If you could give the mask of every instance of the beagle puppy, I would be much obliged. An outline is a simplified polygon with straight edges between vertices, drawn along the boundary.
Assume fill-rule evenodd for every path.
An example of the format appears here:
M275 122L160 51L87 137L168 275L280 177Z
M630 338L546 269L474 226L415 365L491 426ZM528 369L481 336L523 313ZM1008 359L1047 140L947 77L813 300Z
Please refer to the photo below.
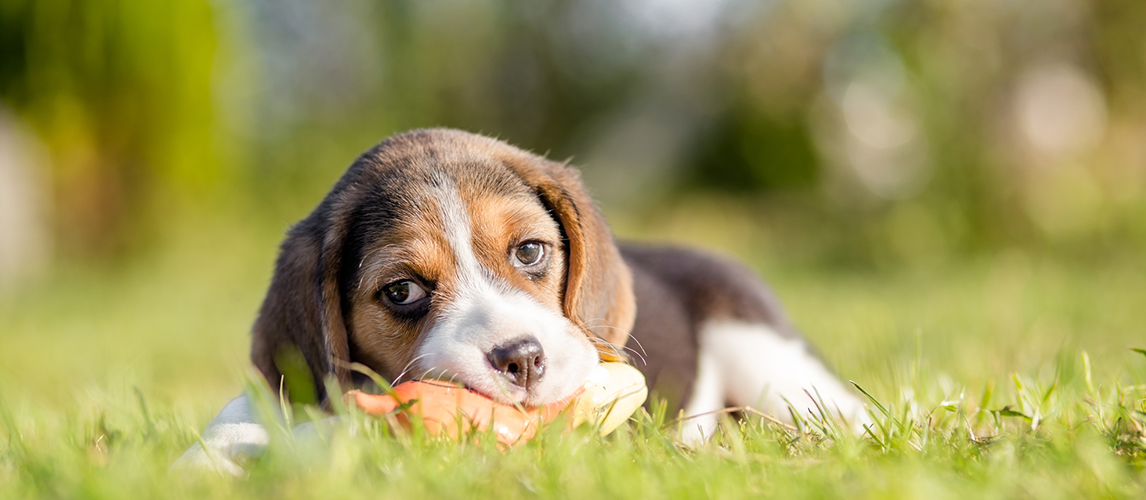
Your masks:
M582 385L600 360L628 359L645 374L653 394L669 401L671 413L697 416L681 425L682 440L695 443L712 434L716 423L715 410L745 404L787 419L789 402L798 411L815 411L816 395L838 416L854 424L866 418L862 404L828 370L794 328L768 290L746 267L693 250L617 243L574 169L492 139L454 130L416 130L391 137L359 157L309 216L290 229L279 255L270 287L253 329L251 360L273 388L285 380L289 398L325 401L327 379L346 389L361 382L349 363L362 363L393 383L420 378L451 379L502 403L542 406L569 395ZM231 402L206 430L203 441L216 458L210 462L197 443L180 462L237 470L231 459L266 445L266 431L255 421L249 400L242 396Z

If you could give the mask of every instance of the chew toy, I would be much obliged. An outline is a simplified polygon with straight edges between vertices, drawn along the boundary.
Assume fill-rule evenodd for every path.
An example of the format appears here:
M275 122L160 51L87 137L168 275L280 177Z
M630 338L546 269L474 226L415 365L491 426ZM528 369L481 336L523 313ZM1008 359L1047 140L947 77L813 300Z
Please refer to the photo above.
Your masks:
M473 429L480 431L492 429L500 442L510 445L533 438L541 424L552 420L563 413L569 414L570 428L587 422L598 426L602 436L610 433L627 420L646 399L647 389L643 375L628 364L607 362L599 365L584 386L568 398L540 408L523 408L497 403L482 395L450 383L435 381L411 381L396 385L390 394L374 395L352 390L346 397L366 413L373 416L393 415L401 426L409 428L411 415L420 416L427 431L434 434L444 433L454 438Z

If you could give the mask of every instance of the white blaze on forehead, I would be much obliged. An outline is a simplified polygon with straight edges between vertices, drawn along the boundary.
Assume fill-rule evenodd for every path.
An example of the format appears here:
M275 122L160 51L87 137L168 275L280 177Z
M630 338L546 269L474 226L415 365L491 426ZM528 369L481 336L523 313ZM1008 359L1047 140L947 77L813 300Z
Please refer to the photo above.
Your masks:
M467 285L491 285L490 274L479 263L473 251L473 240L471 228L471 221L462 198L451 180L443 176L437 179L436 199L439 205L439 213L443 226L444 234L450 246L457 265L456 271L458 280Z
M581 386L597 361L596 351L573 324L560 313L546 308L525 292L514 288L490 270L482 266L474 253L472 223L464 200L451 180L443 176L437 178L434 195L438 205L443 232L456 262L454 272L455 292L448 303L437 305L440 309L417 354L417 369L429 377L451 378L491 397L507 402L543 405L567 396ZM539 340L546 357L545 375L529 392L510 384L494 370L485 357L488 351L507 342L530 335Z

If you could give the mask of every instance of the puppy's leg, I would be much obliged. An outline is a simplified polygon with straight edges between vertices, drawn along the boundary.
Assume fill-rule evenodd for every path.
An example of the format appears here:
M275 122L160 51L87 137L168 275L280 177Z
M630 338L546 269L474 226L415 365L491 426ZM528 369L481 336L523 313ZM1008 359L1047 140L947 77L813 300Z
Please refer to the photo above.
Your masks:
M702 349L699 353L697 372L692 391L683 412L687 419L681 423L679 429L681 441L689 446L698 446L714 435L718 419L716 412L724 408L726 404L726 398L725 376L720 366L721 358Z
M257 416L248 396L244 395L229 402L218 415L209 423L202 436L202 443L207 446L205 450L200 443L194 444L172 465L172 469L207 469L239 476L244 471L240 465L245 459L261 456L265 450L269 440L267 431L257 420Z
M862 425L869 422L862 403L841 382L808 348L804 339L785 337L766 324L733 321L714 321L704 325L700 332L700 358L708 358L717 372L727 402L735 406L747 405L787 421L791 419L788 409L788 403L803 416L819 415L815 398L821 398L828 407L823 409L835 418L841 418L857 432L862 432Z

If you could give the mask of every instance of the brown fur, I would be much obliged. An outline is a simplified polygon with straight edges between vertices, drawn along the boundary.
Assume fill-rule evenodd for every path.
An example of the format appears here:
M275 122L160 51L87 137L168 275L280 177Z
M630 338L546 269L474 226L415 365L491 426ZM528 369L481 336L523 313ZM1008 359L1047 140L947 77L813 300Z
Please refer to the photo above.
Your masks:
M591 338L598 338L612 345L597 342L602 358L615 358L632 327L636 312L630 271L624 263L605 222L582 185L575 170L488 138L450 130L428 130L405 133L388 139L358 158L314 211L290 230L280 252L273 279L253 330L252 361L272 386L278 386L284 368L276 361L295 348L305 360L320 399L325 398L323 381L328 375L344 386L350 383L349 362L358 361L387 376L394 377L412 357L425 324L402 323L376 304L378 288L406 271L436 282L435 294L448 299L453 256L443 235L429 187L440 178L449 178L467 204L472 218L475 254L484 267L513 280L512 284L552 308L558 308ZM506 247L525 237L552 242L554 250L551 272L534 282L507 268Z
M439 220L433 197L414 192L415 201L424 208L413 219L400 221L377 241L369 243L362 261L357 293L350 299L349 334L358 349L355 358L391 380L405 370L412 359L425 327L436 318L412 325L396 320L375 296L377 286L407 277L407 272L434 283L435 301L452 302L458 286L453 253L441 229L445 222ZM469 204L475 254L483 266L530 295L541 304L560 312L561 286L564 280L562 273L552 273L541 279L531 280L512 268L505 250L512 244L528 240L543 240L555 246L556 252L550 257L553 268L564 269L564 253L561 249L559 228L535 198L480 197L475 193Z

